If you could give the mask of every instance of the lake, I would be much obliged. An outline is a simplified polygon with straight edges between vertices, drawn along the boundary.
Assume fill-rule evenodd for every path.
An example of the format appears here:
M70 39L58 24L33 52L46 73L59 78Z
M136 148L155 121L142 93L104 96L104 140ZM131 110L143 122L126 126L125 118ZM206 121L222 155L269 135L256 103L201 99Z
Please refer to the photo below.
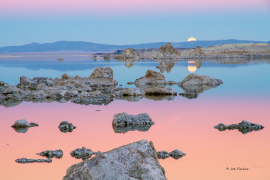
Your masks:
M168 179L173 180L183 179L188 180L217 180L237 179L239 180L270 179L270 133L269 129L270 125L270 60L245 60L201 61L203 62L183 60L174 62L166 61L167 68L163 73L167 81L173 81L180 82L188 75L192 73L208 76L222 80L223 84L215 88L205 90L195 99L189 99L178 95L173 99L156 100L144 98L136 102L130 102L126 100L115 100L107 105L80 105L69 102L63 103L56 102L44 103L23 102L13 107L0 106L0 179L18 179L22 180L37 179L61 179L65 176L67 168L74 164L82 161L73 157L69 154L73 149L85 147L95 151L105 152L123 145L144 139L153 142L157 151L164 150L170 152L175 149L182 151L187 155L177 160L171 158L158 160L164 168ZM83 77L90 76L94 69L101 66L113 68L113 78L125 87L135 87L135 85L127 85L127 82L133 82L144 75L148 69L160 72L156 67L160 63L154 60L146 60L131 62L123 62L112 59L108 61L102 60L98 61L92 60L87 56L71 56L62 61L57 61L55 57L44 56L26 57L0 58L0 81L11 84L18 85L20 76L32 77L60 77L64 73L73 76L78 75ZM131 131L124 133L115 133L112 125L113 115L124 112L134 115L147 112L155 123L148 131ZM264 129L244 134L237 130L219 131L213 127L220 123L228 125L239 123L243 120L263 125ZM14 161L22 157L37 159L44 158L35 154L47 150L55 150L62 149L65 155L60 159L53 158L51 163L39 163L19 164ZM10 126L18 119L25 119L29 122L39 123L39 127L30 127L26 133L18 133ZM58 129L58 125L65 120L78 127L70 133L63 133ZM177 84L173 86L178 94L184 92ZM244 167L248 170L236 170Z

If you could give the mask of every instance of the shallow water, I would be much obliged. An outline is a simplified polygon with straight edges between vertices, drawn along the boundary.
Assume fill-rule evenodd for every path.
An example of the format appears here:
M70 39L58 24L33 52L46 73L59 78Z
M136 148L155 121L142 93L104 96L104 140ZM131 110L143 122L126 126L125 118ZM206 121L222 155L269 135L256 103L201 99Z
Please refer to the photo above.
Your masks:
M270 67L269 60L255 61L247 61L237 64L230 62L226 64L217 62L203 61L200 68L196 67L193 61L179 61L171 64L169 69L163 73L167 80L179 82L196 69L194 73L220 79L225 83L218 87L205 91L199 95L197 99L187 99L177 95L173 101L156 101L144 98L137 102L129 102L125 100L115 100L106 106L88 105L80 105L72 103L41 103L23 102L17 106L6 108L0 105L0 179L62 179L68 167L81 161L70 156L70 152L76 148L87 147L94 151L104 152L129 143L143 139L153 142L158 151L164 150L169 152L175 149L183 151L187 155L177 160L170 158L160 161L161 165L165 168L166 176L169 180L188 179L224 180L231 179L270 179L270 146L269 142L270 134L268 128L270 124L270 96L269 92L270 84ZM61 62L44 57L35 58L20 58L0 59L0 80L10 84L19 84L19 76L36 77L60 77L64 73L74 76L89 76L95 68L101 66L106 67L110 66L114 72L114 78L125 87L136 87L125 83L142 77L148 69L159 71L156 67L159 63L155 61L146 60L138 62L100 61L91 60L87 57L72 57ZM112 126L112 121L114 114L124 112L131 114L148 113L155 123L147 132L131 131L124 134L115 133ZM264 125L262 130L243 134L236 130L227 130L222 133L213 127L219 123L230 124L236 124L243 120ZM15 160L22 157L38 159L43 157L34 154L46 150L55 150L62 149L65 155L60 159L53 158L51 163L17 164ZM25 133L18 133L10 126L18 119L25 119L29 122L39 123L39 127L32 127ZM58 126L64 119L78 127L71 133L63 133L59 131ZM248 168L248 170L225 170L238 167ZM174 89L179 93L184 91L175 84Z

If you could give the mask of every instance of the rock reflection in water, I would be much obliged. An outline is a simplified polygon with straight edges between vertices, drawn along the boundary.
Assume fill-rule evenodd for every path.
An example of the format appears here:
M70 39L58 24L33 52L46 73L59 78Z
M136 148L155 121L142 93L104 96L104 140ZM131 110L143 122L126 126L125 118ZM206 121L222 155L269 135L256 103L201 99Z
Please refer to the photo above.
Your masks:
M11 126L16 132L21 133L26 133L30 127L40 126L36 123L32 123L34 122L28 123L27 120L23 119L22 120L18 120Z
M149 130L152 125L148 124L146 125L131 125L121 126L113 125L114 132L117 133L127 133L129 131L141 131L145 132Z
M219 130L220 131L230 130L239 129L237 130L243 134L246 134L253 131L258 131L263 129L264 127L264 126L257 124L251 123L244 120L241 123L228 125L228 126L221 123L215 126L214 127L214 128Z
M167 96L169 95L161 95L157 96L151 95L146 95L145 98L150 100L159 101L167 100L168 101L174 101L175 97L175 95Z

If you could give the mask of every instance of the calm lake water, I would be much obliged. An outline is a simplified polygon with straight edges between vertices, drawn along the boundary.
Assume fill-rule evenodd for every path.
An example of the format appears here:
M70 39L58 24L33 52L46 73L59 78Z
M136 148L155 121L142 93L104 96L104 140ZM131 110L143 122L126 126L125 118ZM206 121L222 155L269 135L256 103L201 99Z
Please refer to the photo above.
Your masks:
M247 180L270 180L270 174L270 92L270 60L248 61L237 63L233 62L203 61L200 67L195 65L195 61L182 60L174 63L166 62L169 67L164 73L166 80L179 82L192 72L201 75L205 75L222 80L224 84L201 93L197 99L188 99L178 95L174 100L169 101L165 100L159 101L144 98L137 102L129 102L125 100L115 100L106 106L90 105L80 105L69 102L65 103L54 102L50 103L40 103L24 102L16 106L7 108L0 105L0 179L40 180L55 179L62 179L68 167L81 161L70 156L70 152L77 148L85 147L95 151L104 152L123 145L143 139L153 142L157 151L164 150L170 152L175 149L183 151L187 155L177 160L170 158L160 161L161 165L165 168L166 176L169 180L177 180L181 179L190 180L226 180L230 179ZM0 80L10 84L19 84L19 76L36 77L60 77L64 73L74 76L90 76L94 69L101 66L112 68L116 80L125 87L136 87L125 83L144 76L148 69L159 71L156 66L160 63L151 59L137 62L122 62L111 59L110 61L95 61L83 56L81 57L70 57L61 62L49 57L0 58ZM124 134L115 133L112 127L113 114L122 113L135 114L148 113L155 123L147 132L131 131ZM244 134L236 130L228 130L221 132L213 128L217 124L222 123L227 125L241 122L243 120L264 125L264 129ZM53 158L51 163L17 164L15 160L22 157L36 159L43 158L35 154L47 150L55 150L62 149L65 155L60 159ZM18 119L25 119L29 122L39 123L39 127L32 127L25 133L18 133L10 126ZM72 133L63 133L59 131L58 126L64 120L69 121L77 127ZM183 91L179 86L173 85L178 94ZM249 169L247 170L226 170L237 167Z

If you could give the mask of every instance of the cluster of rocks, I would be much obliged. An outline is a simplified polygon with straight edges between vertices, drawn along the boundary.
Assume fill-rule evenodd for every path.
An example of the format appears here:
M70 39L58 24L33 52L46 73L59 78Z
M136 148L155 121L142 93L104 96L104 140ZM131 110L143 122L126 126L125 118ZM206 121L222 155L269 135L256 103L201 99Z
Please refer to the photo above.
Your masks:
M186 155L186 154L181 151L177 149L169 153L168 152L163 150L158 152L157 153L159 159L165 159L171 157L177 160L178 159Z
M84 147L80 148L78 148L74 150L70 153L71 156L77 158L75 159L80 159L85 160L91 158L91 157L94 153L96 155L101 153L100 151L98 152L94 152L90 149L88 149Z
M148 131L150 128L154 123L148 114L146 113L135 115L130 115L124 112L123 113L115 114L113 120L112 125L113 123L113 128L115 133L125 133L129 131L135 131L133 130L144 131Z
M61 159L63 155L63 151L60 149L54 151L52 150L48 150L40 152L42 153L38 153L36 154L47 158L54 158L54 157L58 159Z
M214 128L219 130L220 131L224 131L228 129L228 130L232 130L236 129L240 131L240 132L244 134L254 131L258 131L264 128L264 126L257 124L256 124L243 120L242 122L237 124L225 125L221 123L215 126L214 127Z
M30 127L40 126L36 123L32 123L34 122L28 123L28 121L24 119L21 120L17 120L11 127L13 127L14 130L19 133L26 133Z
M50 163L52 162L52 159L48 158L49 159L34 159L20 158L21 159L16 159L15 162L24 164L27 163L36 163L34 162L41 163L43 162Z
M72 129L76 129L76 125L75 127L72 123L70 123L67 121L62 121L58 127L60 131L64 133L71 132L74 130Z
M30 79L24 76L20 78L20 84L16 86L1 83L0 90L0 103L6 107L9 105L17 105L22 101L45 102L56 101L63 102L70 101L77 104L90 105L88 104L99 105L107 105L114 100L122 99L130 101L138 101L146 96L147 99L158 100L166 99L172 101L177 94L173 87L165 87L177 84L187 93L182 95L185 97L191 97L195 89L199 94L204 90L212 88L222 84L221 80L212 78L207 76L201 76L194 74L188 75L182 82L166 81L164 75L158 72L152 70L148 70L145 76L135 80L135 82L128 82L128 84L135 84L136 88L129 88L115 87L119 83L113 79L113 72L111 68L107 67L107 68L100 67L95 69L89 77L82 77L78 76L72 77L66 74L62 75L61 79L57 78L54 79L50 78L36 78ZM159 96L165 96L163 97L157 97Z

